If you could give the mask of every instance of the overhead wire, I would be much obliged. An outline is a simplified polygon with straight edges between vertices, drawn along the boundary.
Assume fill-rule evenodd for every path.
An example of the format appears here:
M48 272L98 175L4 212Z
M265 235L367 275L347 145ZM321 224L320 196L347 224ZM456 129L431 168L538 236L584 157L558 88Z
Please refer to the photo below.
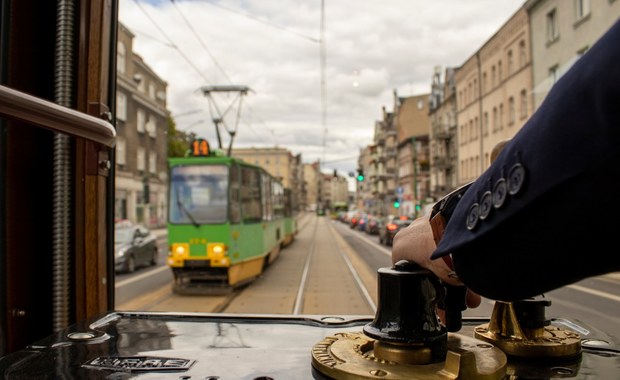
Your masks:
M203 48L209 56L215 65L230 84L233 84L230 78L224 69L219 63L218 61L212 53L208 48L202 39L193 26L185 16L181 10L177 5L175 0L170 0L173 5L187 26L199 42Z
M258 22L269 26L292 34L315 43L320 43L320 40L300 33L289 29L280 25L261 19L246 13L241 12L237 10L224 6L220 4L208 1L204 1L209 5L220 8L232 13L240 15Z
M183 52L171 39L155 21L142 6L138 0L133 0L139 8L158 30L178 52L186 61L203 79L208 85L210 82L207 78L201 71Z
M324 0L321 4L321 37L318 39L302 34L279 25L253 16L222 5L206 1L207 4L250 19L255 21L300 37L311 42L319 44L320 51L321 71L321 92L322 114L322 123L324 131L323 144L323 148L325 151L326 143L326 136L327 130L326 126L325 95L325 55L324 32ZM159 25L142 6L138 0L133 0L136 4L149 20L157 29L168 42L162 41L156 38L143 33L139 33L145 36L176 50L198 74L207 84L211 84L209 80L201 71L170 38ZM175 0L170 0L188 28L189 28L219 70L231 85L232 83L231 79L201 38L191 23L177 5ZM265 143L262 137L245 118L242 118L245 123L258 138ZM273 130L262 120L258 120L265 125L271 134L275 137ZM218 110L217 105L212 105ZM226 126L227 132L231 133ZM251 109L250 105L246 105Z
M327 138L327 134L326 97L326 78L325 74L326 58L325 33L325 13L324 0L321 0L321 9L320 32L320 72L321 80L320 78L321 94L321 121L323 129L323 161L325 161L325 155Z

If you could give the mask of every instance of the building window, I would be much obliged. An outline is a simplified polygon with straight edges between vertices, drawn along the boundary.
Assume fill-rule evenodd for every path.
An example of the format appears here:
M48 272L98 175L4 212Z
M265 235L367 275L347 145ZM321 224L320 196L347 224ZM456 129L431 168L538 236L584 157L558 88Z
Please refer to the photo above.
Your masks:
M522 90L520 94L520 105L521 103L520 110L520 115L521 119L525 119L528 115L527 110L527 95L526 90Z
M146 132L145 131L146 123L146 118L144 110L140 109L137 112L137 123L136 128L137 126L137 132L142 133Z
M492 66L491 73L492 71L491 78L491 84L492 88L494 88L496 84L496 67L494 66Z
M117 47L117 72L124 74L126 71L126 50L125 46L122 42L118 42Z
M142 147L138 147L137 150L137 170L141 171L145 171L145 159L146 161L145 149Z
M156 99L156 95L155 86L153 83L149 83L148 89L148 93L150 98L155 100Z
M152 173L156 173L156 162L157 157L156 152L151 152L153 151L149 152L149 172Z
M123 166L126 165L126 143L124 139L120 137L117 139L116 148L116 162L119 166Z
M503 127L503 119L504 115L503 102L499 107L499 129L501 130Z
M488 135L489 123L489 119L488 112L485 112L483 118L483 125L484 129L483 132L485 136Z
M476 138L480 137L479 136L478 134L479 132L480 126L478 117L475 117L474 122L474 133Z
M509 97L509 114L508 125L511 126L513 125L515 121L516 115L515 104L513 96Z
M488 73L484 72L482 78L482 92L483 94L486 93L487 81L487 74Z
M135 79L138 83L137 89L142 93L145 93L146 89L145 82L145 80L143 76L139 74L136 74L134 77L134 81Z
M590 14L590 0L575 0L576 21L578 21L582 19Z
M497 109L495 106L493 109L493 118L492 131L495 132L498 128L498 116Z
M507 54L508 64L507 62L508 67L507 68L509 77L513 72L514 70L513 54L512 50L509 50Z
M525 41L521 40L519 46L519 67L522 67L526 65L527 56L526 55L526 50Z
M551 84L552 85L556 83L559 78L559 74L558 69L559 69L558 65L553 65L549 70L549 76Z
M145 126L146 131L147 131L149 136L155 138L156 136L156 121L154 116L149 114L148 121Z
M116 100L117 104L116 105L117 119L122 121L126 121L127 113L127 99L126 95L122 92L117 92Z
M498 63L498 84L501 84L503 78L502 67L502 63L500 60Z
M547 23L547 42L553 42L559 38L559 34L557 16L557 11L558 10L554 9L548 12L546 17Z

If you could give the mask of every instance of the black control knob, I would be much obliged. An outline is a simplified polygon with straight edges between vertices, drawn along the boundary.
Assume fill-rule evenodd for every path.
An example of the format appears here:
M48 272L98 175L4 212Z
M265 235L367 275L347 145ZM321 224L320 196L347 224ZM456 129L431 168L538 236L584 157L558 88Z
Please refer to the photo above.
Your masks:
M435 309L439 300L444 297L444 289L435 275L416 264L402 260L390 268L379 268L378 273L378 306L374 320L363 328L364 334L381 342L390 344L423 346L429 348L432 356L431 362L444 361L447 350L447 333L446 328L442 326L436 314Z

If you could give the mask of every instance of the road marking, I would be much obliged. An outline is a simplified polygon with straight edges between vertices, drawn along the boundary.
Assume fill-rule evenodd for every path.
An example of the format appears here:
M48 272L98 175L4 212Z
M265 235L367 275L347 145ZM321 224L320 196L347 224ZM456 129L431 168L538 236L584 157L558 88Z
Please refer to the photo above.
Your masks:
M139 281L147 277L155 275L166 270L169 270L168 266L164 265L157 268L136 276L134 276L125 280L118 282L115 283L115 288L119 288L126 285Z
M358 231L352 231L349 236L353 236L358 239L366 243L367 244L371 245L376 248L379 248L380 251L388 256L392 257L392 252L381 245L375 242L361 236L356 232Z
M578 285L569 285L566 287L570 288L586 293L587 293L604 298L605 298L618 302L620 302L620 296L592 289Z

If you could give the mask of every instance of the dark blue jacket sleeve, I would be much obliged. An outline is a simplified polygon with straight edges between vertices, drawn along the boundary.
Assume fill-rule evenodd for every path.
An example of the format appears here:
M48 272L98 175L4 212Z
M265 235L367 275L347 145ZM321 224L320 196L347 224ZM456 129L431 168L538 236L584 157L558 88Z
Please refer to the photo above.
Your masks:
M554 86L542 104L491 165L468 189L454 211L433 257L452 254L456 272L466 285L484 296L496 299L511 300L531 297L587 277L620 270L620 255L615 250L615 237L620 231L617 217L620 211L620 20L583 56L572 67Z

